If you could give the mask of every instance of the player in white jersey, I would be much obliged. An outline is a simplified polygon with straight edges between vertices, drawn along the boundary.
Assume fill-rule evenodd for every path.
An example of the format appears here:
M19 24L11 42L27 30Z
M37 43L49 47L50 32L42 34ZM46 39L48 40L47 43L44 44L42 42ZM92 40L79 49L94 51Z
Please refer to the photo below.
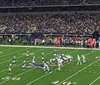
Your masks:
M12 70L12 64L9 64L8 70L10 74Z
M28 60L30 55L29 52L29 51L27 51L26 56Z
M23 61L22 66L22 70L25 71L26 63L27 62Z
M80 65L82 64L81 59L81 58L78 54L77 57L77 65L81 64Z
M72 61L73 59L74 58L70 55L67 55L68 61Z
M42 61L44 61L44 53L43 51L41 57Z
M68 58L67 55L65 55L61 58L64 60L64 63L68 62Z
M50 71L49 65L48 64L44 62L44 71L46 71L46 73Z
M33 56L32 63L35 63L35 56Z
M15 64L16 62L16 57L14 56L12 60L12 63Z
M82 53L81 58L82 56L82 62L85 63L86 61L86 59L84 55Z
M63 66L63 60L59 58L57 60L58 68L59 72L60 71L62 66Z

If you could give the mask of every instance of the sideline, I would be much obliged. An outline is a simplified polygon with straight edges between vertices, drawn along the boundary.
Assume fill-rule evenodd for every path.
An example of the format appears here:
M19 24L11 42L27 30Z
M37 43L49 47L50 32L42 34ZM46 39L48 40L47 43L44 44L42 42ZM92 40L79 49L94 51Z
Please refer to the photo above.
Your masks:
M74 49L87 50L100 50L100 48L95 48L91 49L85 48L73 47L60 47L48 46L32 46L20 45L0 45L0 47L23 47L36 48L53 48L66 49Z

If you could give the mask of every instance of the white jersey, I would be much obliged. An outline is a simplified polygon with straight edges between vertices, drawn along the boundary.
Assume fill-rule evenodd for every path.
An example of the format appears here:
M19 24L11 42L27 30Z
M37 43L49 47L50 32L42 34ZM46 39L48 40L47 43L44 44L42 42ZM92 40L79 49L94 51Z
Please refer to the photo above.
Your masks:
M61 59L57 59L58 65L58 69L60 72L60 69L63 65L63 60Z
M35 63L35 55L32 60L32 63Z
M86 59L84 55L82 55L82 58L85 60Z
M44 71L49 71L50 69L47 63L44 63Z
M80 61L81 61L80 57L81 56L77 55L77 60Z
M83 64L84 63L86 62L86 59L84 55L82 55Z
M63 60L62 59L57 59L58 63L58 64L62 64L63 62Z
M68 60L71 61L73 60L73 57L71 55L67 55Z
M29 55L29 53L26 53L27 58Z
M77 65L81 64L80 65L82 64L81 59L81 58L78 54L77 57L77 61L78 59L77 64Z

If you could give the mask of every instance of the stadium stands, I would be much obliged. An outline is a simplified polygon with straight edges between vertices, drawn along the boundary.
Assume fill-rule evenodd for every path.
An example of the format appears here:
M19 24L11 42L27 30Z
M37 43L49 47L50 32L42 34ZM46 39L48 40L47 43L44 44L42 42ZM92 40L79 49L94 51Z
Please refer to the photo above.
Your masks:
M34 33L32 32L39 33L85 33L89 34L93 33L93 32L98 30L99 32L100 28L100 14L70 14L72 15L68 14L59 14L53 15L49 14L37 15L28 14L30 15L22 15L6 16L1 16L0 19L0 33Z
M100 0L0 0L0 7L3 6L1 7L8 6L34 6L47 5L71 5L84 4L82 3L87 4L100 4Z

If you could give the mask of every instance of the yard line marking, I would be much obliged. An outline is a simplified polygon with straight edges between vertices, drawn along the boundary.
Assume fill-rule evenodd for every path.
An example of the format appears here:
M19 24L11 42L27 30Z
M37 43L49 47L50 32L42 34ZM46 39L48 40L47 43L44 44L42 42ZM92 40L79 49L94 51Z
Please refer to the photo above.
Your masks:
M34 51L34 53L38 52L44 49L39 49L41 50ZM9 69L5 69L1 71L0 72L3 72ZM21 62L20 64L16 65L18 66L22 64ZM41 58L39 57L35 59ZM12 68L14 68L13 66ZM30 61L30 60L29 59L29 61Z
M56 71L57 69L58 71L58 68L52 71L51 72L51 73L50 72L34 80L26 84L27 85L29 85L35 82L36 81L38 81L40 79ZM63 67L70 64L71 63L77 61L75 60L73 61L68 63L63 66Z
M72 53L78 50L75 50L68 53L68 54ZM1 71L0 72L3 72L9 69L5 69ZM51 52L50 52L45 55L47 55L53 53ZM21 62L20 64L16 65L18 66L22 64ZM41 58L39 57L35 59ZM59 50L58 50L56 51L61 51ZM36 50L35 54L37 52ZM41 48L41 50L42 50L42 49ZM39 51L38 50L38 52L39 52ZM30 60L29 59L29 61L30 61ZM14 68L14 67L13 66L13 68Z
M15 77L20 75L24 75L23 74L28 72L34 69L35 68L31 69L30 69L26 71L15 76ZM10 80L6 80L0 83L1 84L2 84ZM75 52L75 50L70 52L69 53ZM57 50L60 51L62 49ZM47 54L53 53L51 52ZM68 62L67 64L69 64ZM55 70L57 70L56 68ZM74 59L74 61L75 61L75 60ZM70 61L70 63L71 63L71 62Z
M100 80L100 76L97 78L88 85L91 85L97 81L99 78Z
M29 85L38 80L50 74L49 72L48 74L46 74L38 78L31 82L25 85ZM67 66L66 65L76 61L78 59L75 59L75 60L66 64L63 66ZM84 56L86 56L94 52L95 51L92 51L88 53ZM52 73L54 72L59 69L56 69L51 72Z
M17 53L28 49L23 49L25 50L16 51L12 53L8 54L9 55L12 54ZM3 62L0 63L1 64L5 63L6 62L11 61L11 59L10 59L8 60L7 60ZM22 57L16 57L16 59L20 58ZM39 51L43 50L41 49L39 50L37 51ZM2 57L6 56L8 55L6 55L5 55Z
M85 69L99 61L100 61L100 59L98 60L96 60L96 61L92 63L80 70L75 73L62 81L56 85L59 85L65 81L71 78L79 73Z
M48 55L52 53L53 52L49 52L49 53L44 54L47 55ZM1 71L0 72L3 72L9 69L5 69ZM42 50L44 49L42 49L40 50L34 52L34 53L38 52ZM41 58L42 57L39 57L35 59ZM23 64L21 63L16 66ZM57 51L59 51L58 49ZM30 60L29 59L29 61L30 61ZM13 66L13 68L14 68L14 67Z
M11 49L15 49L13 47L11 48L9 48L2 50L0 50L1 52L4 51L3 52Z
M57 70L59 69L54 69L56 70L51 71L51 73L48 73L32 81L25 85L29 85L42 78L56 71ZM75 60L66 64L63 66L67 66L66 65L76 61L78 59L75 59ZM86 56L96 51L92 51L88 53L84 56Z
M5 55L1 57L0 58L2 58L2 57L10 55L16 53L29 49L27 47L27 49L15 51L11 53Z
M8 60L0 63L1 64L2 64L6 62L11 61L11 59ZM44 49L41 49L33 52L38 52ZM21 55L20 57L16 57L16 59L21 58ZM22 55L22 57L23 57L23 56Z

